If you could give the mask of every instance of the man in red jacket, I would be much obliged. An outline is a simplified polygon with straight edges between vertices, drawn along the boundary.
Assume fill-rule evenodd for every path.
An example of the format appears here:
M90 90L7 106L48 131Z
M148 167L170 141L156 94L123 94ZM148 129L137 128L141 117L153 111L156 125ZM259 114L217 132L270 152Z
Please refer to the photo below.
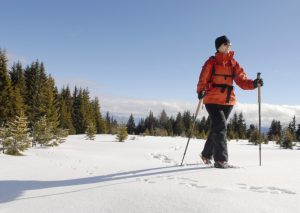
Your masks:
M212 122L210 133L201 154L202 161L207 164L211 164L212 155L214 159L214 167L219 168L229 168L228 159L227 143L226 139L227 135L227 120L232 109L236 102L236 98L234 92L233 81L240 87L245 90L252 90L258 87L258 84L263 85L263 79L258 79L252 80L248 79L243 69L233 57L235 52L230 51L231 44L229 39L225 36L218 37L215 41L215 46L217 51L214 56L210 57L205 63L200 74L199 81L197 85L197 91L199 100L203 98L203 103L204 103Z

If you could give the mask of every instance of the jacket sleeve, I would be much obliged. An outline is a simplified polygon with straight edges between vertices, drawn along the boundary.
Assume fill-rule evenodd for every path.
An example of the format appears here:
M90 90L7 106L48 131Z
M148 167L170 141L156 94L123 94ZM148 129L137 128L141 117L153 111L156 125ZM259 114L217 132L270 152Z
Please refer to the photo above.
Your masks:
M246 73L245 73L243 68L240 66L238 62L237 61L234 70L235 68L235 77L234 79L237 85L241 88L245 90L250 90L254 89L253 80L248 79Z
M197 93L198 93L206 89L208 85L208 81L211 79L209 79L211 74L213 64L211 60L209 59L208 59L203 66L200 74L199 79L197 86Z

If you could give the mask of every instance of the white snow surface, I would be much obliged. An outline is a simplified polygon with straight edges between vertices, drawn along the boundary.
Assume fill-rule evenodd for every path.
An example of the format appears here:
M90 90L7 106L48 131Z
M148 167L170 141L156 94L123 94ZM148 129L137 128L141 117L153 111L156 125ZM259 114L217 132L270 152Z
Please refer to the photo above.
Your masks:
M180 164L186 144L188 138L176 137L167 137L135 136L131 136L123 143L117 142L114 135L97 135L95 141L84 140L84 135L68 136L65 143L53 148L31 148L24 152L25 156L11 156L0 154L0 213L22 213L26 212L35 213L97 212L110 213L257 213L300 213L300 151L299 147L289 150L281 149L274 144L262 145L262 166L259 166L259 151L258 146L251 145L246 141L228 141L229 162L240 167L233 169L219 169L206 166L201 162L199 155L204 145L204 140L191 139L183 166Z

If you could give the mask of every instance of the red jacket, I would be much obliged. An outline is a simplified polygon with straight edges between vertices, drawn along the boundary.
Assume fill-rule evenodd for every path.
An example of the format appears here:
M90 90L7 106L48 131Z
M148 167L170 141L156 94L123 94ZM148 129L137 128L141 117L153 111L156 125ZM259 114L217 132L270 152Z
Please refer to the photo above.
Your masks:
M233 89L233 80L241 88L247 90L254 89L253 80L248 79L243 69L233 57L235 52L231 51L227 54L217 52L214 57L210 57L205 63L203 67L199 77L199 81L197 85L197 93L204 90L206 91L206 95L204 98L203 103L206 104L234 105L236 104L236 98Z

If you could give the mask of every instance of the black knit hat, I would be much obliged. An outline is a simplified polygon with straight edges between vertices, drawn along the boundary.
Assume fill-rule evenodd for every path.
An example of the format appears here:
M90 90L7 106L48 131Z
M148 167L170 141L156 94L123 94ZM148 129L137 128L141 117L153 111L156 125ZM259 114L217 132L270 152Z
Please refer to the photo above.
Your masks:
M225 43L230 43L230 40L224 35L222 36L221 36L217 38L216 37L215 44L216 50L218 50L221 45Z

